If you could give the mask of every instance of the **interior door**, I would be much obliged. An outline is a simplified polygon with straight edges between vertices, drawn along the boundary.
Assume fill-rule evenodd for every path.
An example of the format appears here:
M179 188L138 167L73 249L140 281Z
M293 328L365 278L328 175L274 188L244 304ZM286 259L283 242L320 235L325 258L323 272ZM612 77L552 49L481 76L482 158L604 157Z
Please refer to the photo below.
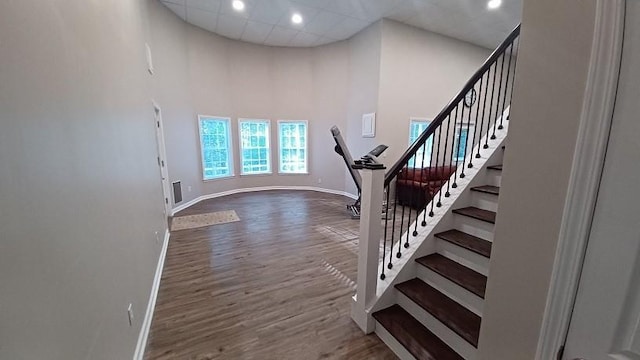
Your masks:
M591 231L576 301L565 347L563 359L582 359L591 360L614 359L640 359L640 0L628 0L626 5L625 30L620 78L610 137Z
M158 153L158 157L157 159L161 177L164 201L165 215L169 216L171 209L170 188L166 158L166 152L164 140L164 135L161 110L160 107L154 103L154 116Z

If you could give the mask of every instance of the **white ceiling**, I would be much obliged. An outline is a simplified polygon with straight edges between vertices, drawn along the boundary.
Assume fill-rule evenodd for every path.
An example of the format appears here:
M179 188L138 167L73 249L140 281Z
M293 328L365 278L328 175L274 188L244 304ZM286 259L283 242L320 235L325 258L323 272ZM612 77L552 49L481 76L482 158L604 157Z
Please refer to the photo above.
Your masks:
M349 38L370 24L382 18L387 18L486 47L495 48L520 21L522 0L503 0L500 8L493 10L487 8L487 0L244 0L246 6L244 12L236 12L231 5L232 0L160 0L170 9L185 21L202 28L229 38L266 45L304 47L321 45ZM289 20L294 12L300 13L304 20L302 24L296 25Z

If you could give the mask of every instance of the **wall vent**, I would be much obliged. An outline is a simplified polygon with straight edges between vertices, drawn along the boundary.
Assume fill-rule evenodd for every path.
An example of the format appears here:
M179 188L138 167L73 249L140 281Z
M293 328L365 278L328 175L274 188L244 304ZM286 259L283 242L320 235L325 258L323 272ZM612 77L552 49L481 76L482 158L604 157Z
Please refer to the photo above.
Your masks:
M173 192L174 198L174 204L178 204L178 203L182 202L183 199L182 194L181 181L177 181L172 183Z

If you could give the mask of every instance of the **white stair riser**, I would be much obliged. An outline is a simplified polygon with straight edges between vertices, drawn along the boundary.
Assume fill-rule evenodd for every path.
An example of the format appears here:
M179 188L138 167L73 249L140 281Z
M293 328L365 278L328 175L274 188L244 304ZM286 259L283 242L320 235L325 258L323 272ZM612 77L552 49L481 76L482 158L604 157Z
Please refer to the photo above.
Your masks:
M389 333L381 324L376 321L375 330L376 335L394 352L396 356L402 360L416 360L416 358L407 351L405 347L396 340L394 336Z
M478 296L474 294L448 279L442 276L428 268L423 266L419 266L417 272L418 278L430 285L460 304L481 317L482 315L484 300Z
M489 241L493 242L493 236L495 225L484 221L475 219L470 217L458 214L454 214L454 228L466 233Z
M438 239L437 246L437 252L473 270L486 276L488 276L489 268L489 259L483 256L442 239Z
M501 177L502 171L496 170L487 169L486 184L489 185L497 186L501 186Z
M488 210L492 211L497 212L498 206L498 197L497 195L485 193L477 191L472 191L472 205L482 209Z
M437 319L399 291L398 292L397 303L445 343L460 355L467 360L475 360L477 349Z

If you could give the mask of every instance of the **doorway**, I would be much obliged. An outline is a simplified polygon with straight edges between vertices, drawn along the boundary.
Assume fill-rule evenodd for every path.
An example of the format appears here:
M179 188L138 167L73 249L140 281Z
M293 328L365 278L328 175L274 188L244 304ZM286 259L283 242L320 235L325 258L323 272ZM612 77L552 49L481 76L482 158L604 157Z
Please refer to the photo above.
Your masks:
M172 207L172 203L170 198L171 194L166 157L166 151L162 118L162 112L160 107L153 101L154 115L154 125L156 132L157 152L158 154L157 161L160 171L163 194L164 212L166 217L171 216Z

